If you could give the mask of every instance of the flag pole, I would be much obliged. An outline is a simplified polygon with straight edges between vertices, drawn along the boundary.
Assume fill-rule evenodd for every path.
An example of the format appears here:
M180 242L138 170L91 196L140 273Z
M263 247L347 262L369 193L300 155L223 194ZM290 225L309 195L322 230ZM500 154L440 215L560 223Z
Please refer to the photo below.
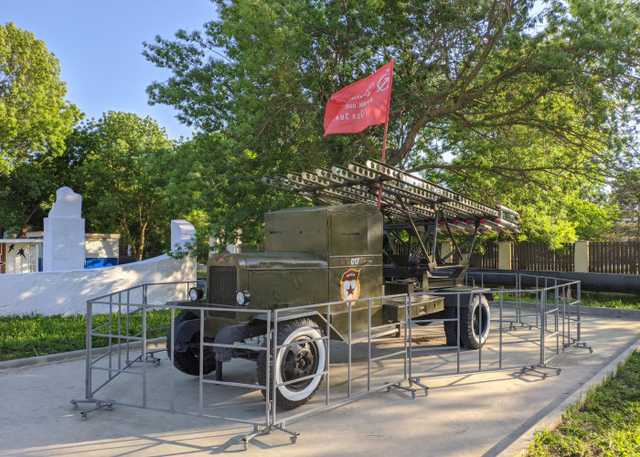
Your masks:
M393 86L395 60L391 59L392 67L391 65L390 87L390 91L387 103L387 116L384 129L382 149L381 150L381 162L386 163L387 138L388 134L388 129L390 117L391 93ZM381 181L379 184L377 199L377 206L380 210L381 204L383 189L383 185Z
M386 162L386 158L387 140L388 131L389 119L389 115L385 124L383 139L383 143L381 153L381 160L382 162Z
M385 123L383 139L383 143L381 151L381 162L385 163L386 161L387 137L388 133L389 117L389 112ZM381 206L381 202L383 189L382 181L379 184L377 195L377 206L380 210Z

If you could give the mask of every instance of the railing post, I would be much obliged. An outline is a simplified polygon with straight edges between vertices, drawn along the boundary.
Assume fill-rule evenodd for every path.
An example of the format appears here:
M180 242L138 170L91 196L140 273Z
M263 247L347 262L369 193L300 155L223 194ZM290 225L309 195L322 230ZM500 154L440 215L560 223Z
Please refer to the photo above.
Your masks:
M130 290L128 290L126 296L127 302L126 309L125 330L125 334L127 337L130 335ZM126 364L130 364L130 341L128 337L125 341L126 349Z
M564 295L561 297L562 301L562 349L563 353L567 346L567 342L566 327L567 323L566 318L566 306L568 298L571 292L571 286L570 284L564 287Z
M504 291L503 287L500 294L499 311L499 369L502 369L503 349L503 309Z
M198 393L199 405L199 411L200 415L204 415L204 381L203 383L204 375L204 313L204 309L201 307L200 311L199 354L199 389Z
M147 307L145 302L142 309L142 358L143 364L142 368L143 386L143 407L146 407L147 401L147 363L148 349L147 345L148 331L147 327L148 323L147 318Z
M271 410L274 400L271 396L271 366L272 362L271 351L272 315L271 310L267 310L266 344L265 359L266 359L265 376L265 426L268 427L271 425Z
M368 319L367 334L368 348L367 371L367 392L370 392L371 386L371 361L372 353L371 338L372 334L371 330L372 316L371 317L372 309L372 302L370 297L367 301L368 305Z
M330 342L331 330L330 326L331 318L331 305L329 302L326 309L326 351L327 355L326 360L326 368L325 399L325 404L327 407L330 403L330 391L331 385L330 366L331 362L330 351Z
M460 335L461 331L460 326L460 313L461 309L460 308L461 304L460 291L456 295L457 299L456 308L456 373L459 374L460 372Z
M278 309L274 309L274 314L272 348L272 361L273 365L272 374L272 383L271 387L272 391L272 417L271 426L275 426L277 422L277 382L276 375L278 355L279 350L278 345L278 322L279 318L278 313Z
M541 299L539 303L539 317L540 339L540 356L539 365L544 367L545 363L545 343L546 309L546 289L543 289L543 293L541 295Z
M399 327L399 333L403 340L404 355L403 360L403 380L408 380L411 385L411 380L409 376L408 365L408 343L409 345L408 336L408 324L409 326L408 310L409 310L407 297L405 297L404 316L404 328L402 322Z
M554 288L554 329L556 336L556 354L559 354L559 338L560 334L559 329L559 287L557 283L557 279L556 278Z
M483 330L482 332L484 320L483 319L482 305L481 298L480 294L478 294L478 303L479 323L479 327L478 329L480 342L479 340L478 357L478 371L482 371L482 351L483 343L482 338ZM473 292L470 296L470 305L473 303ZM473 323L473 313L470 317ZM469 306L469 309L472 309L471 306Z
M537 276L535 277L536 283L536 297L539 303L541 302L542 298L542 293L539 288L539 277ZM536 326L540 328L540 320L539 313L537 313L536 318Z
M405 330L405 334L407 341L406 357L408 357L408 364L407 362L409 384L413 382L412 355L412 335L411 312L411 303L412 305L411 294L413 293L413 289L412 285L409 285L409 290L405 299L405 319L408 332Z
M92 387L92 365L91 367L92 359L92 303L90 300L86 302L86 318L85 316L86 324L86 353L85 376L85 399L89 400L93 398Z
M169 350L170 355L171 371L171 393L170 411L175 412L176 382L175 376L177 369L174 359L175 355L175 324L176 310L175 306L171 306L170 311L170 333L169 335L170 341L167 342L167 347Z
M347 300L348 320L348 352L347 381L347 391L348 399L351 399L352 393L352 375L351 371L352 367L352 302Z
M122 312L121 314L122 306L122 292L118 292L117 313L117 341L118 349L117 354L118 376L122 367L122 352L120 348L122 344ZM143 345L143 351L144 349L144 343Z
M581 340L581 282L577 282L577 299L576 303L577 309L577 316L576 337L576 342L580 342Z
M113 300L114 294L109 294L109 313L108 322L109 328L108 335L108 366L109 370L108 375L109 380L112 378L113 358L112 360L113 350L113 336L112 338L113 332Z

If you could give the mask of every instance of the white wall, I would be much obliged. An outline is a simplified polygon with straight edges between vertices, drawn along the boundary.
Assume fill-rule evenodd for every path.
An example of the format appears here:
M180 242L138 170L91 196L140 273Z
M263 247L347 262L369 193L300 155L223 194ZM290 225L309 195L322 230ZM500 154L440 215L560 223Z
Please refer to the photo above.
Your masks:
M17 275L11 274L0 275L0 315L14 315L37 314L47 315L84 313L88 299L125 289L139 284L155 282L187 281L196 279L196 264L189 256L179 260L164 255L143 261L111 267L60 272L43 272ZM163 303L170 300L181 300L186 298L186 286L162 286L149 289L149 303ZM131 295L131 302L141 302L140 296ZM97 305L94 312L101 312Z
M119 258L119 246L120 236L115 234L86 234L85 247L85 258Z

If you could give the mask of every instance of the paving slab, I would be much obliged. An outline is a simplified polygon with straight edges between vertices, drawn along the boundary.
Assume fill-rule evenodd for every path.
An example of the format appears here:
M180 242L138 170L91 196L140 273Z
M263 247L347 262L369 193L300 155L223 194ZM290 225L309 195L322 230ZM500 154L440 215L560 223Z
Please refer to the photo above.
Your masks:
M522 328L503 332L503 370L498 370L499 333L494 331L491 342L482 353L483 370L491 370L477 374L478 352L469 351L461 353L461 370L469 373L451 376L456 364L456 351L420 354L416 351L414 367L430 387L429 396L420 395L414 400L399 391L373 393L353 403L286 425L301 434L297 444L291 444L287 435L277 432L257 439L244 456L279 456L489 456L497 454L582 385L610 361L636 341L640 333L640 321L616 318L584 317L583 338L594 346L595 353L572 347L550 363L563 369L559 376L547 369L547 376L534 372L520 375L520 366L537 361L536 329ZM241 446L231 444L234 437L250 430L250 426L207 418L120 406L111 411L99 411L83 422L68 402L73 398L82 398L84 382L84 361L74 360L46 365L0 370L0 456L129 456L208 455L240 452ZM197 380L181 375L172 381L170 364L165 359L159 367L147 366L135 368L147 372L149 406L170 408L168 393L174 388L179 408L197 411ZM225 387L206 386L206 413L232 415L243 420L259 420L265 408L260 393ZM141 402L141 375L123 375L99 393L105 397L133 403ZM332 348L331 391L333 401L346 396L346 363L339 347ZM374 386L403 376L404 365L401 359L388 359L372 367ZM367 346L354 347L353 393L366 389L366 360L361 357ZM255 368L251 362L238 361L225 366L225 378L255 381ZM428 328L416 330L415 339L438 345L438 335ZM318 393L307 409L323 404L325 388L322 384ZM391 340L386 348L381 344L376 350L395 350ZM549 339L548 348L553 349L555 340Z

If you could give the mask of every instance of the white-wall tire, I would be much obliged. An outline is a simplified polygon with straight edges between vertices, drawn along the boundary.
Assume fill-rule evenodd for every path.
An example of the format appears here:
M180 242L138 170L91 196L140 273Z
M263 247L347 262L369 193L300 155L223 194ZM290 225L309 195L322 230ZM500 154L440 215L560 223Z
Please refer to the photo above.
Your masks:
M280 347L276 354L271 373L272 382L280 384L300 378L315 375L298 383L292 383L279 386L276 390L276 405L279 410L287 410L295 408L307 402L314 395L322 381L326 365L326 347L322 332L315 322L309 319L298 319L278 325L278 343ZM260 384L266 385L266 354L262 353L258 359L258 380ZM273 391L273 384L270 383L270 395Z
M321 339L322 335L317 328L307 326L298 328L288 335L282 344L288 344L308 339L308 344L313 346L316 350L317 359L315 369L309 375L314 374L318 375L324 371L326 356L326 352L324 343ZM293 402L297 402L308 399L314 394L322 380L322 376L316 376L310 380L306 386L299 390L293 389L291 384L279 387L278 392L286 399ZM283 376L282 364L284 363L285 354L287 354L288 347L282 347L278 352L275 365L275 380L276 384L280 384L286 381Z

